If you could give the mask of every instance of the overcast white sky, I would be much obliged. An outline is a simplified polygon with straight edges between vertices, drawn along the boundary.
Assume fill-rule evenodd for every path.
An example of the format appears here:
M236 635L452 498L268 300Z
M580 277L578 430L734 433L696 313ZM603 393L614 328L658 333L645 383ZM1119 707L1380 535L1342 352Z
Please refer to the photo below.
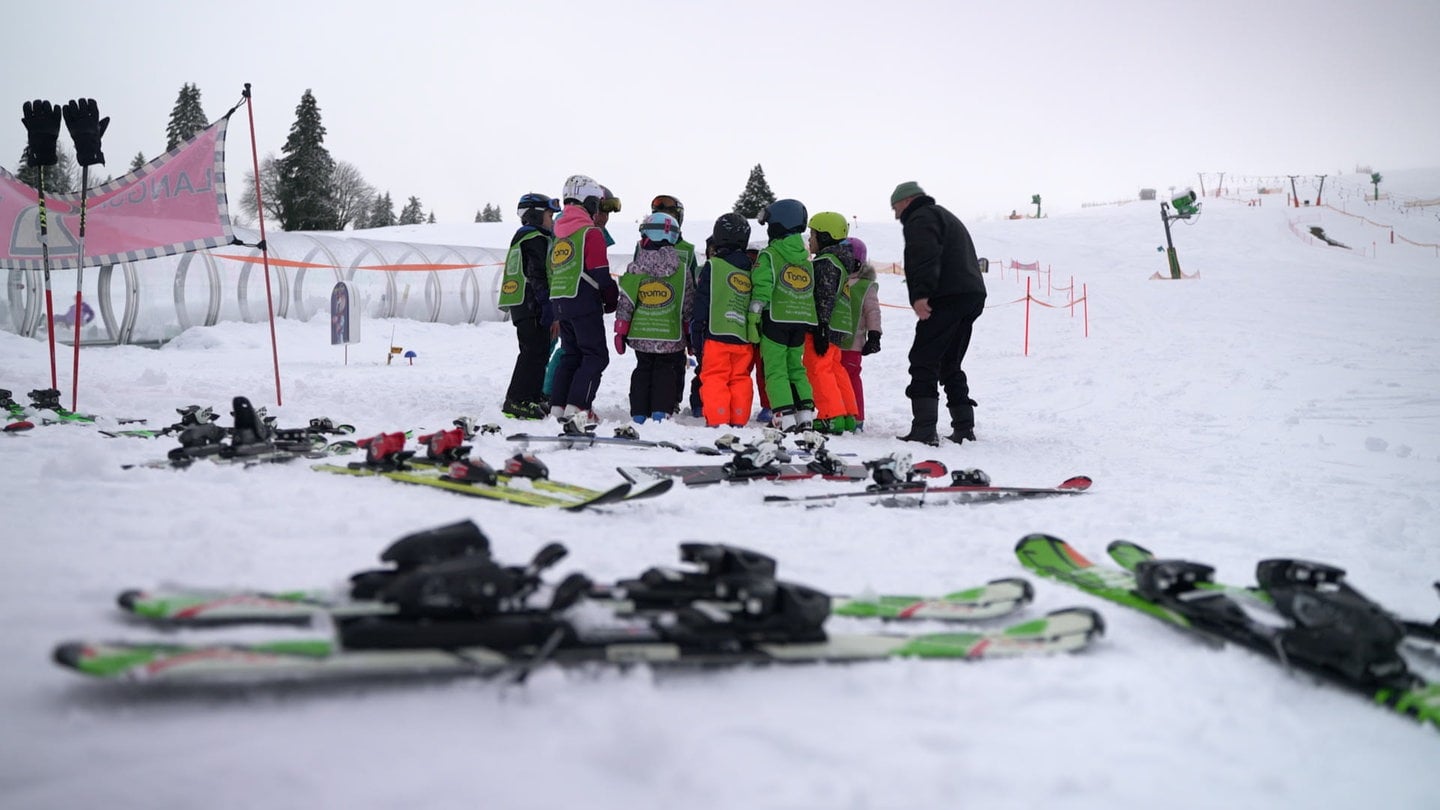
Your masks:
M469 222L486 202L498 203L512 222L514 201L527 190L557 194L566 175L585 172L613 189L637 216L657 192L677 195L696 218L728 211L757 162L777 195L868 220L888 218L888 195L897 182L913 178L955 211L971 216L1030 210L1030 194L1042 193L1047 210L1130 197L1140 188L1196 184L1196 173L1269 174L1351 171L1360 163L1380 170L1440 166L1440 3L1435 0L1114 0L787 2L552 2L253 0L246 2L73 2L8 4L3 16L7 45L0 100L13 114L0 133L0 164L14 171L26 139L19 117L24 100L93 97L112 122L104 141L108 173L122 174L137 151L152 159L163 150L167 120L182 83L198 84L206 114L217 118L253 83L259 155L279 154L305 88L317 96L332 156L352 163L399 207L413 194L443 222ZM251 153L243 110L230 130L228 170L238 185Z

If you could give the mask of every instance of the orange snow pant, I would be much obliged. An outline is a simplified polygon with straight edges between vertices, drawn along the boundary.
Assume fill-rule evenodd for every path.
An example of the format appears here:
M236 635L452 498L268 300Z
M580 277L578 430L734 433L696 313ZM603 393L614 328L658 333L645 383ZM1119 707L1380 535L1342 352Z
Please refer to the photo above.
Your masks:
M803 361L807 376L812 386L817 418L827 420L838 416L853 415L857 413L856 399L848 374L841 364L841 349L833 344L823 356L816 353L813 335L806 334Z
M703 359L700 374L701 389L700 396L707 427L728 426L742 427L749 421L754 393L754 386L750 374L755 358L755 347L751 344L738 345L707 339L702 354Z

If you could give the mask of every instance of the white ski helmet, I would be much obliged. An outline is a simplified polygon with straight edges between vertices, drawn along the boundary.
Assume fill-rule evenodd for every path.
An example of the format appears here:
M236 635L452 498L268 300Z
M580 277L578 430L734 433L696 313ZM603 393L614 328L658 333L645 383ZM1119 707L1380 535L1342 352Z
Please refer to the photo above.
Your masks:
M593 179L584 175L572 175L564 183L561 199L567 201L572 200L583 205L588 199L593 197L597 202L604 197L603 188Z

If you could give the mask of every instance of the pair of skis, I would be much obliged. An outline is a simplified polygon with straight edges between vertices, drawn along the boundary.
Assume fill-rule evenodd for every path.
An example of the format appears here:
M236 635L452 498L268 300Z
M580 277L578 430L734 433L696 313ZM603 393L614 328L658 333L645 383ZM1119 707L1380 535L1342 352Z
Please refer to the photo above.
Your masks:
M123 592L118 601L128 615L164 626L318 623L334 631L326 637L239 643L68 641L56 646L52 658L61 666L98 679L136 682L219 683L364 676L509 675L519 681L541 664L692 666L868 661L895 658L969 660L1082 650L1104 629L1094 610L1073 607L1000 628L921 634L828 632L823 626L830 615L912 620L972 621L1005 617L1029 603L1034 593L1024 580L1001 579L935 599L895 596L832 597L810 588L776 579L776 561L754 551L718 544L681 544L681 560L692 569L651 568L634 578L602 586L577 573L548 588L539 575L567 554L561 545L547 545L523 566L501 566L490 556L488 540L473 523L466 521L401 538L380 556L391 567L352 575L349 593L162 590Z
M274 417L265 417L263 408L257 411L246 397L235 397L232 402L233 426L228 428L215 424L216 416L207 408L192 406L180 409L181 421L164 430L177 430L180 446L170 450L165 459L123 466L127 468L184 468L200 460L249 466L290 461L302 458L314 459L353 453L359 446L350 440L329 441L327 434L347 435L355 429L348 425L335 425L328 419L315 419L305 428L279 429L274 427Z
M409 484L436 488L464 495L534 507L579 511L598 506L656 497L670 490L674 482L670 480L652 480L640 484L622 483L604 491L552 480L547 467L532 455L520 453L510 458L499 471L470 455L471 447L463 443L474 435L458 420L455 428L418 437L424 455L405 449L407 435L402 433L381 434L358 443L367 453L364 461L345 464L320 464L313 467L317 471L363 477L378 477Z
M1215 582L1211 566L1189 561L1158 559L1149 550L1128 541L1114 541L1106 548L1116 565L1094 564L1062 539L1037 533L1021 539L1015 551L1022 564L1032 572L1143 613L1199 637L1216 647L1231 642L1365 697L1396 712L1440 728L1440 682L1429 681L1412 671L1400 651L1407 637L1433 644L1440 639L1440 625L1397 619L1346 583L1343 570L1330 565L1290 559L1262 560L1257 566L1257 586L1242 587Z

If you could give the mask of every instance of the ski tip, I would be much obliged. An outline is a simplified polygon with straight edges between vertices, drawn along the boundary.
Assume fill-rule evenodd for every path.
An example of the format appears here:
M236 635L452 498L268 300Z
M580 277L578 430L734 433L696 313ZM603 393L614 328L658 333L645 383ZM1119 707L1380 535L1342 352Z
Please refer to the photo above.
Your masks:
M1094 482L1089 476L1079 475L1070 478L1061 483L1057 488L1064 490L1083 491L1089 489Z
M934 478L938 478L943 477L949 474L948 468L942 461L931 459L915 462L911 465L912 470L920 473L927 477Z
M1018 601L1028 604L1034 599L1034 589L1032 584L1028 580L1018 577L1007 577L988 581L988 585L996 586L1008 584L1018 588L1021 593Z
M85 656L86 644L79 642L65 642L56 646L52 653L52 659L57 665L78 671Z
M22 420L5 425L4 432L11 433L16 433L26 431L34 428L36 426L28 420Z
M120 592L116 598L117 605L122 609L128 612L134 612L137 602L143 598L144 592L138 589L131 589Z

